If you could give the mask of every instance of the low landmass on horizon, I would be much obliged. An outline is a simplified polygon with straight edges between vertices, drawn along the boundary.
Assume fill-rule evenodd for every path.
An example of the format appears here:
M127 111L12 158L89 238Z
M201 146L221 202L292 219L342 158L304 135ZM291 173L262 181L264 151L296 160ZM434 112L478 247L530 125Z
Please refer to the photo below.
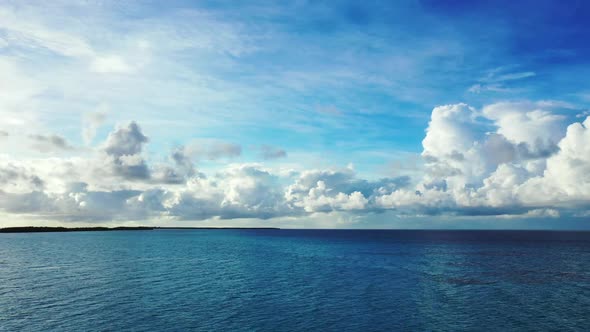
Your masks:
M227 229L225 230L237 229L235 230L244 229L278 229L280 228L266 227L159 227L137 226L132 227L130 226L106 227L55 227L33 226L24 226L22 227L12 227L0 228L0 233L26 233L49 232L75 232L98 231L137 231L163 229L163 230L170 229L209 229L214 230L218 229L220 230Z

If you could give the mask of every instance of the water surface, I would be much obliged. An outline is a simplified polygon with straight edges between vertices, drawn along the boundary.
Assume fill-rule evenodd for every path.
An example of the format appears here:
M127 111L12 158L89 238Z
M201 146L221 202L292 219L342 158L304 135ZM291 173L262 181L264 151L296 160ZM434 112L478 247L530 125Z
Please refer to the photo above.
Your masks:
M590 330L590 232L446 231L265 230L156 230L148 231L0 234L0 331L187 331L311 331L476 330L545 330L576 331Z

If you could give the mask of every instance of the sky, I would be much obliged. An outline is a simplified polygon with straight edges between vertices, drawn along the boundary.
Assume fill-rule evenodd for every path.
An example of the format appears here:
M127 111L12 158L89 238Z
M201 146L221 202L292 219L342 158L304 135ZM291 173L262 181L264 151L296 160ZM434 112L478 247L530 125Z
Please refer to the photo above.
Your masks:
M391 228L590 229L590 4L586 1L246 1L0 1L0 226L55 225L263 226L293 228Z

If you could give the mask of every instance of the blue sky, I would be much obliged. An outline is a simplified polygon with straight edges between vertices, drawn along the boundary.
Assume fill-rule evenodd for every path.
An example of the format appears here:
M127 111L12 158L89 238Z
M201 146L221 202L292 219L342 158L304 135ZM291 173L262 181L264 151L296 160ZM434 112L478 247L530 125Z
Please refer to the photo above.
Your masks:
M392 219L391 227L408 224L407 220L455 220L457 225L471 225L483 213L492 229L499 218L520 225L546 218L554 225L577 224L589 214L590 180L583 175L575 156L583 152L590 91L589 3L573 1L398 1L310 1L237 3L233 1L54 2L0 1L0 104L1 190L0 209L14 223L128 223L245 224L338 227L384 227L381 220ZM537 185L560 194L549 199L530 198ZM495 182L502 175L503 180L516 178L509 189ZM130 206L152 194L152 205ZM91 206L108 209L102 218Z

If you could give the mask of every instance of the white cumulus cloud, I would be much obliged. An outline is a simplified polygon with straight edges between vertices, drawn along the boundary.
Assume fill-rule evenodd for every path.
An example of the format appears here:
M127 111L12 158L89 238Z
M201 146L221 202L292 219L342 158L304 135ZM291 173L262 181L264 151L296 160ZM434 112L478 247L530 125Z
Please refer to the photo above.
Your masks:
M150 141L137 122L117 126L89 157L15 159L5 155L0 157L0 208L4 213L21 214L66 221L147 220L188 220L248 218L289 218L315 215L323 213L374 214L389 210L403 216L442 215L496 216L503 218L556 218L564 215L579 216L590 207L590 116L582 122L567 123L568 118L552 105L545 103L507 103L503 102L477 109L465 104L446 105L434 108L423 142L424 174L416 179L405 176L369 180L361 178L352 167L296 171L245 163L227 164L213 171L203 172L198 169L198 160L237 156L241 151L241 146L221 141L203 140L174 148L167 161L151 162L144 154L144 146ZM35 140L48 140L58 147L67 147L66 141L38 135Z

